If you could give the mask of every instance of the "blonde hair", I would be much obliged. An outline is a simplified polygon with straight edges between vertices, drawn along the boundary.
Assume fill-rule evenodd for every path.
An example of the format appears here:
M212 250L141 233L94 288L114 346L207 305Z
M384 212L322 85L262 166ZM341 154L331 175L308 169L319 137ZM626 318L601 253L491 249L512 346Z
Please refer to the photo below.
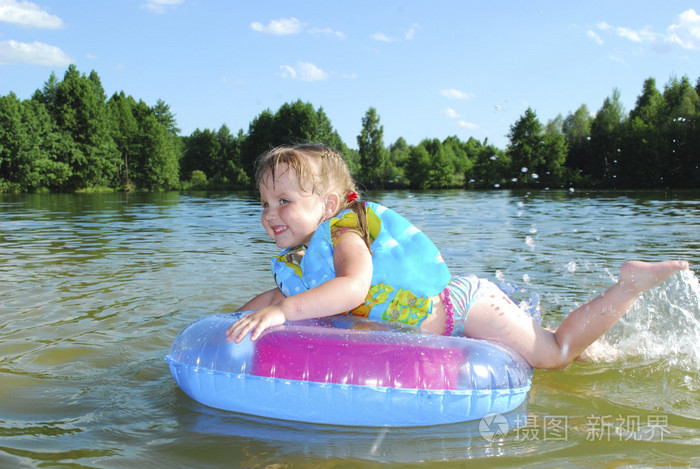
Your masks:
M357 192L357 188L348 166L341 154L325 144L309 143L290 146L279 146L259 156L255 164L255 175L257 187L264 183L263 179L269 174L273 182L279 170L285 171L294 170L300 188L304 191L315 193L336 193L339 197L339 207L334 215L347 208L352 209L357 215L359 224L358 229L368 247L370 244L364 203L357 200L349 200L348 195Z

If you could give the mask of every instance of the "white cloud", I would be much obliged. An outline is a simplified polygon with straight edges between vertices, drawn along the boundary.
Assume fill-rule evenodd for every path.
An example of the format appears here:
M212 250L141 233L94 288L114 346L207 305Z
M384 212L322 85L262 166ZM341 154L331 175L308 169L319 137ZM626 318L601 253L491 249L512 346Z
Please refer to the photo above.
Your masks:
M480 126L463 120L458 120L457 125L461 128L462 128L470 130L476 130L480 129Z
M377 41L388 42L392 42L395 40L381 32L377 32L371 36L372 39Z
M615 29L617 35L621 37L626 38L635 42L641 42L640 35L635 31L631 29L623 27L619 27Z
M588 37L598 44L601 45L603 44L603 40L592 30L588 30L586 34L587 34L587 38Z
M283 65L281 66L280 67L281 71L281 75L283 78L294 79L295 79L297 74L295 69L292 67L288 65Z
M687 49L700 49L700 15L697 14L694 9L690 9L678 15L678 23L668 27L668 40L678 44Z
M59 17L50 14L34 3L27 1L19 2L15 0L0 0L0 21L9 23L25 27L29 27L47 29L59 29L63 27L63 22Z
M624 65L627 65L624 59L618 56L614 55L610 55L609 58L612 61L617 62Z
M280 18L276 20L272 20L266 25L259 22L251 22L250 26L254 31L274 35L290 35L299 34L306 25L306 24L294 17L288 18ZM344 40L347 36L341 31L326 27L327 28L307 28L306 32L313 35L321 36L336 37Z
M688 49L700 49L700 17L694 9L689 9L678 15L677 22L669 26L665 34L655 32L648 26L637 29L625 27L616 27L605 22L601 22L597 23L597 28L602 31L610 31L620 37L636 43L653 43L663 40L678 44L682 47ZM594 31L588 31L587 36L602 45L602 40Z
M441 92L442 96L451 99L469 99L474 97L474 95L470 93L463 92L455 89L442 89Z
M313 28L308 30L308 33L316 35L333 36L343 39L347 36L341 31L336 31L329 28Z
M38 42L24 43L10 40L8 41L0 41L0 65L16 64L20 63L37 65L52 66L67 66L74 60L57 47Z
M373 40L383 42L394 42L402 40L412 40L415 36L416 33L420 26L414 23L406 32L403 36L403 38L398 38L389 36L382 32L378 32L372 35L371 38Z
M157 14L161 14L165 12L168 7L173 7L180 4L184 3L184 0L148 0L140 7L150 11Z
M417 24L413 24L409 30L406 33L404 37L406 40L410 40L414 38L417 30L421 27Z
M445 110L441 112L446 116L450 118L456 118L460 117L458 113L452 109L450 108L448 108Z
M281 75L283 78L292 79L303 81L320 81L328 78L328 74L311 63L305 62L299 62L296 68L289 65L284 65L280 66L281 71Z
M266 26L258 22L252 22L250 25L253 30L259 32L277 35L285 35L298 34L301 30L303 23L296 18L292 17L290 18L281 18L277 20L273 20Z
M656 40L659 35L653 32L647 28L636 30L624 27L619 27L614 29L618 36L631 40L631 41L640 43L643 42L652 42Z

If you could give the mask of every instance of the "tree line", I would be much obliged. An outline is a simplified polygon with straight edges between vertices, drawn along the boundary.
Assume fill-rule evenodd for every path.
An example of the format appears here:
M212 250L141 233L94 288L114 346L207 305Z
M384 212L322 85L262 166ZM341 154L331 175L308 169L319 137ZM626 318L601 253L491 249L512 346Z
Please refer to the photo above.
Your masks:
M188 136L182 136L169 106L160 99L153 107L120 91L107 98L96 71L84 76L71 64L60 81L54 74L29 99L21 100L13 93L0 97L0 192L123 190L251 189L256 156L276 145L313 141L327 143L342 152L357 180L366 188L412 188L417 189L509 187L700 188L700 131L700 79L694 88L687 77L670 79L661 93L652 77L647 79L633 109L626 115L616 88L594 115L583 105L565 117L561 115L543 124L531 107L510 127L505 150L471 137L465 142L453 135L443 140L427 138L411 146L402 137L387 146L383 138L384 129L376 109L370 107L362 119L356 150L346 146L322 109L300 100L284 104L274 113L267 109L251 121L247 130L234 133L224 124L218 129L197 129Z

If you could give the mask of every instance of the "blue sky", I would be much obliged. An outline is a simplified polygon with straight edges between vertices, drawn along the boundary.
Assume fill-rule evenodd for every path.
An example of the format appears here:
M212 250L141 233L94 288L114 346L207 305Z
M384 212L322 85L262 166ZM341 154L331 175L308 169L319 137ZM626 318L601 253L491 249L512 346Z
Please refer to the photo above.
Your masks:
M107 96L122 91L153 106L159 98L170 105L184 136L199 128L217 129L224 123L236 134L265 109L276 111L282 104L300 99L323 109L347 145L356 149L363 116L370 107L376 108L383 126L386 146L402 136L413 145L425 138L472 137L505 147L510 126L531 106L543 123L561 114L565 116L583 104L595 113L616 86L627 112L633 107L647 77L655 78L660 91L672 76L688 76L694 85L700 76L700 5L691 1L529 1L385 0L321 1L128 0L112 1L82 0L0 0L0 96L12 92L24 100L45 83L52 71L61 79L68 65L74 62L81 73L98 72Z

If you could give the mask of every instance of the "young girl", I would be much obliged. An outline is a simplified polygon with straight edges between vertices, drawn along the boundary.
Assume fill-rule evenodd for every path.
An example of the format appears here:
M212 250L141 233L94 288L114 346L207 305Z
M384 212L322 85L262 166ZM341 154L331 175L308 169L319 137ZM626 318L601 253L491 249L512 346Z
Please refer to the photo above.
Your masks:
M598 297L572 311L555 332L547 331L512 301L494 283L472 276L452 277L437 249L424 234L395 212L377 204L358 201L355 184L341 155L326 146L309 144L272 149L257 160L256 180L261 196L263 228L283 252L272 260L272 269L278 286L255 297L239 310L253 312L241 318L226 331L227 339L239 342L248 332L255 341L265 329L289 321L333 315L347 312L375 319L404 322L430 333L463 336L500 342L520 353L533 367L551 369L564 368L613 325L631 306L641 293L662 282L675 272L689 268L685 261L650 263L631 261L622 265L618 282Z

